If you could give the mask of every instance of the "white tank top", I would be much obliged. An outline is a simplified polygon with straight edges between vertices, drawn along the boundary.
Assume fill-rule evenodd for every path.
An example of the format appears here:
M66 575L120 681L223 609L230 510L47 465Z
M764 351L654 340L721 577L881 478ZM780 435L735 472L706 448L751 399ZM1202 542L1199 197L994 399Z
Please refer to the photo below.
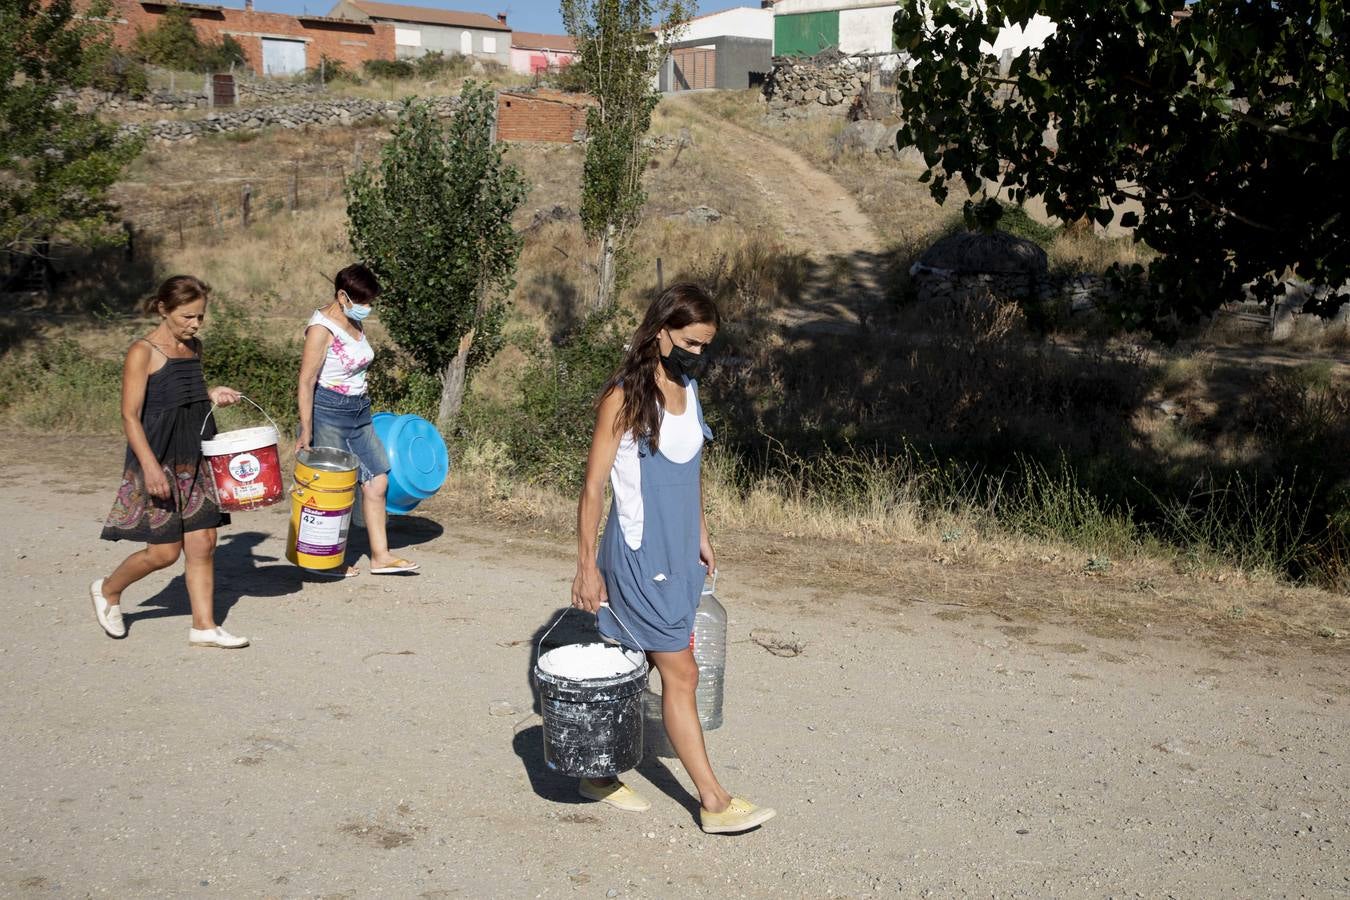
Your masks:
M614 500L613 505L627 545L635 550L641 546L644 522L644 507L641 489L641 472L638 442L629 430L621 439L611 472L611 484ZM701 449L705 436L697 415L695 386L692 382L686 385L686 407L683 414L674 415L662 409L659 440L659 452L674 463L681 464L689 462Z
M374 358L374 351L363 333L359 341L353 340L349 334L317 309L307 323L306 330L316 325L324 328L332 334L332 340L326 351L322 368L318 377L318 385L344 395L361 396L367 394L366 375L369 367Z

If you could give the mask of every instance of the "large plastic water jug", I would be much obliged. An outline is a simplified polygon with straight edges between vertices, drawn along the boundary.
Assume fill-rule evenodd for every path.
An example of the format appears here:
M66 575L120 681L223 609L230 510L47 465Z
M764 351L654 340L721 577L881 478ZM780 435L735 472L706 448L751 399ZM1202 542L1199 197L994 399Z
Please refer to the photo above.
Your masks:
M727 643L727 611L715 596L716 576L714 572L712 585L704 588L696 613L693 637L693 651L699 671L699 680L696 694L699 717L705 731L715 729L723 725L723 706Z
M706 732L722 726L727 642L727 611L715 595L716 573L712 585L704 587L696 613L691 643L699 673L696 702L700 722ZM664 726L661 694L649 687L643 697L645 755L672 758L676 755L667 737Z

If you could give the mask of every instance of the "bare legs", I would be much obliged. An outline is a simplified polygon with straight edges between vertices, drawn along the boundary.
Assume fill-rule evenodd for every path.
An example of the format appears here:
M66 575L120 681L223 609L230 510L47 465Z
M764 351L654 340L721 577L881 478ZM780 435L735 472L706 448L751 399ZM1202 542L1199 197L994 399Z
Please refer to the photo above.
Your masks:
M382 474L361 485L362 509L370 550L371 568L387 567L394 565L399 558L391 552L388 545L387 528L386 498L388 481L387 475Z
M373 567L377 567L390 560L386 528L387 516L385 505L388 480L387 475L382 474L361 485L364 521L370 548L370 555Z
M706 750L696 704L696 691L699 673L692 650L687 648L676 652L652 652L647 654L661 675L663 716L666 732L687 773L694 782L702 807L710 812L721 812L726 809L732 798L714 775Z
M123 592L130 586L150 574L174 564L182 553L186 555L185 577L192 611L192 628L210 629L215 627L214 612L214 594L213 556L216 543L216 528L187 532L183 541L163 544L150 544L128 556L102 584L103 595L110 606L118 606Z

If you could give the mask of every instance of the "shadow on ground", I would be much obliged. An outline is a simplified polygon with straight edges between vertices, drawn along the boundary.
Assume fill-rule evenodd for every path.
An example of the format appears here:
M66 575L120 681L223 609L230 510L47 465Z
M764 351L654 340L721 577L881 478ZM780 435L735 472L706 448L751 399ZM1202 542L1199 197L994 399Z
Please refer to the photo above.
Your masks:
M304 577L303 571L283 558L259 555L256 548L270 537L267 533L252 531L226 535L218 544L215 556L215 616L218 624L224 624L233 606L244 596L260 598L285 596L299 591ZM180 574L174 578L158 593L135 605L134 610L123 614L129 630L138 621L167 617L191 617L191 609L184 576Z

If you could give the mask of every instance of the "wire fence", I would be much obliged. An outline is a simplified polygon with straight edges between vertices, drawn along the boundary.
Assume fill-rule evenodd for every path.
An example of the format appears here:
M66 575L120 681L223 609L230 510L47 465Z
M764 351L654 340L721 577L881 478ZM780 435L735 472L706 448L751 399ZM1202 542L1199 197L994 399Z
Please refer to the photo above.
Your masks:
M316 208L342 197L344 182L354 166L342 163L304 168L296 161L272 173L213 177L163 184L124 186L119 199L127 226L136 233L153 235L185 246L190 237L204 230L223 232L248 229L268 219Z

